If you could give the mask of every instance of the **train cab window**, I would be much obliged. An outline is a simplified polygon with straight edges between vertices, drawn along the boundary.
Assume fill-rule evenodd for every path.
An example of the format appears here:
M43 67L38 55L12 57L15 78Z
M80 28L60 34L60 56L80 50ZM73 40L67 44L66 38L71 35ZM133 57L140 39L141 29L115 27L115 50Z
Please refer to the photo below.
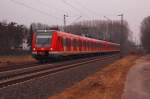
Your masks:
M52 38L52 33L42 33L44 34L40 33L37 33L36 40L37 47L50 47L51 46Z

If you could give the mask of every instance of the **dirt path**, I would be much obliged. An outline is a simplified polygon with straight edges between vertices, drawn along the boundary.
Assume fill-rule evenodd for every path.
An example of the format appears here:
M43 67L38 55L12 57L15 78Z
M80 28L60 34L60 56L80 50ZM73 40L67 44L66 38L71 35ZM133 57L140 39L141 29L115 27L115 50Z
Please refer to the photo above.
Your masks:
M63 92L52 97L49 97L49 99L121 99L124 87L124 83L126 79L126 76L129 70L135 63L135 60L140 56L135 55L131 55L117 61L110 65L105 67L105 68L91 76L82 81L77 84L76 84L70 88L67 89Z
M150 55L146 55L148 56L143 56L143 57L137 60L135 66L133 66L128 74L127 80L125 86L125 91L123 95L123 99L150 99Z

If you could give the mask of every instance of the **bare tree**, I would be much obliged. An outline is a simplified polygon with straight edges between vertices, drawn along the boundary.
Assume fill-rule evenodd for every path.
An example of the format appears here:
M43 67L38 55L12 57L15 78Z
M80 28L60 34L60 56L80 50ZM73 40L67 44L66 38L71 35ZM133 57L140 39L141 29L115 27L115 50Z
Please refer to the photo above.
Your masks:
M79 22L72 25L68 25L66 28L66 31L71 33L79 35L83 35L93 38L100 39L113 42L116 43L122 44L121 45L121 52L124 53L128 50L127 46L130 41L128 41L129 32L130 32L128 25L129 24L125 21L124 20L122 25L120 21L115 21L109 22L111 21L97 20L87 20L85 21ZM127 50L124 50L125 49Z
M145 18L144 19L141 24L141 39L142 45L146 51L150 53L150 16L149 16Z
M83 34L94 38L101 39L114 42L119 43L120 43L120 40L125 41L128 39L128 35L129 31L128 23L126 21L122 22L124 23L123 26L121 25L120 21L115 21L109 22L111 21L95 20L91 20L93 21L88 20L87 21L83 21L78 23L76 23L73 25L71 25L67 26L67 32L70 32L74 34L81 35ZM107 26L109 27L107 31ZM123 30L123 34L122 32Z
M8 23L4 22L5 23L1 22L0 23L0 50L8 50L15 49L19 48L22 43L22 41L25 33L24 29L25 31L25 27L22 25L18 25L17 23L13 22Z

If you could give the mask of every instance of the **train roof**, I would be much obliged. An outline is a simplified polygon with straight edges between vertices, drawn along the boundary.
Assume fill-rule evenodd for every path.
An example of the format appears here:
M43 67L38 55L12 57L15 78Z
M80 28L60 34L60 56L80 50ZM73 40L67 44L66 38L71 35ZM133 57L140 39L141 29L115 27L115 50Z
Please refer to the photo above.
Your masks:
M51 32L56 32L60 35L62 35L68 37L73 37L82 39L86 40L97 41L98 42L110 44L117 45L119 46L120 44L110 42L102 40L100 40L92 38L81 36L73 34L60 31L56 30L36 30L36 32L40 32L44 33Z
M98 42L110 44L117 45L119 46L120 44L110 42L102 40L100 40L92 38L81 36L73 34L60 31L54 31L56 32L60 35L63 35L67 37L73 37L83 39L85 40L98 41Z
M45 32L43 33L50 32L55 32L57 30L36 30L36 32Z

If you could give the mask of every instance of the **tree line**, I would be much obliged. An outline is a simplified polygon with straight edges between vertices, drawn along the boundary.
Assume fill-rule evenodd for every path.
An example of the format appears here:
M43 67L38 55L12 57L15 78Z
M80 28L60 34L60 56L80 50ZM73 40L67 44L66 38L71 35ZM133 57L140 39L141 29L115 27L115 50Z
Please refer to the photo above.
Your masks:
M146 52L150 53L150 16L146 17L145 17L141 24L141 43L143 48Z
M0 48L1 52L3 50L9 50L18 49L20 48L23 41L24 36L25 37L28 30L27 29L24 25L20 25L14 22L6 23L8 22L0 22Z
M120 44L121 48L121 53L126 53L130 50L131 46L132 44L133 46L133 42L131 42L128 38L130 35L130 30L127 22L125 21L124 20L122 24L120 21L112 21L96 20L86 20L88 21L84 21L76 23L75 24L66 26L65 29L68 32L73 33L79 35L81 35L89 37L98 39L103 40L104 40ZM125 49L127 50L124 50Z
M122 25L120 21L113 21L95 20L86 20L84 21L78 22L71 25L66 25L68 26L64 27L65 32L73 33L73 34L85 36L102 40L110 41L112 42L121 44L121 48L130 48L131 45L133 45L133 42L129 41L128 39L130 32L130 30L127 22L125 20ZM37 30L38 29L52 29L61 30L62 28L62 26L50 26L45 24L39 23L32 23L29 28L24 25L20 25L14 22L8 22L10 23L4 22L0 22L0 50L16 50L20 49L23 42L23 39L26 38L28 42L29 47L31 47L32 35L33 31Z

